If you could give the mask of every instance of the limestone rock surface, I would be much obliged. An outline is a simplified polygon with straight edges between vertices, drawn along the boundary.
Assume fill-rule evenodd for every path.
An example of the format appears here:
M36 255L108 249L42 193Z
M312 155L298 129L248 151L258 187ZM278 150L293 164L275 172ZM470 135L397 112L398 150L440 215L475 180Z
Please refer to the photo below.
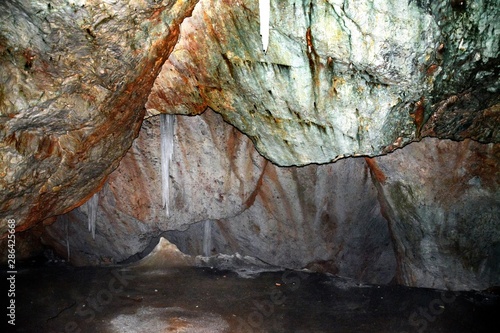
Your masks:
M208 106L251 138L260 153L278 165L286 166L329 162L345 156L368 155L372 156L391 151L421 137L424 123L431 119L425 135L457 138L472 137L488 142L498 142L500 138L498 108L489 109L498 103L498 66L500 38L499 8L495 1L475 1L459 8L446 1L353 0L329 1L303 0L271 1L271 23L269 47L266 54L261 49L257 1L229 0L200 0L191 16L181 25L181 38L163 67L148 101L148 113L199 114ZM451 105L469 103L467 112L448 112ZM489 122L488 130L481 130Z
M473 141L455 142L428 138L384 156L373 158L347 158L330 164L299 167L278 167L260 156L248 138L226 123L211 110L197 117L176 116L174 154L171 166L171 215L167 218L161 202L159 130L159 117L147 118L138 138L100 193L96 239L92 239L87 227L87 205L77 208L46 228L42 239L65 258L67 238L70 244L71 260L74 264L98 264L137 260L151 251L161 237L165 237L183 252L192 255L240 254L253 257L271 265L290 268L303 268L332 273L364 282L387 283L394 279L403 285L451 289L482 289L498 284L498 246L500 239L499 144L481 144Z

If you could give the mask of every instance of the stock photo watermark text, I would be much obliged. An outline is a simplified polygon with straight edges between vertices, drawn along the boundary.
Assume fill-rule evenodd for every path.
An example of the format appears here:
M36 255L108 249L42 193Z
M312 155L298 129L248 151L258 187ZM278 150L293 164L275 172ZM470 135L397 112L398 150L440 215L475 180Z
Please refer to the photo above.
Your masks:
M8 248L7 273L7 284L8 288L7 293L8 298L7 315L7 321L9 325L15 326L16 312L16 301L15 297L16 287L16 273L17 275L15 257L16 252L15 245L16 245L15 240L16 236L15 233L15 229L16 223L15 219L8 219L7 222L8 227L7 244Z

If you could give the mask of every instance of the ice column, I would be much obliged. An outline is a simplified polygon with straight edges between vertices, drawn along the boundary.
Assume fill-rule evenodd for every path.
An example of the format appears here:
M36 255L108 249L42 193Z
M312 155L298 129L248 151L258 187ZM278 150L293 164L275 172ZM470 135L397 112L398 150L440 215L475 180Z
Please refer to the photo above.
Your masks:
M270 0L259 0L259 6L260 28L260 34L262 38L262 44L264 53L268 52L267 51L268 46L269 42L269 33L270 11Z
M169 188L170 183L169 170L172 159L173 151L174 129L174 125L175 115L161 114L160 117L160 126L161 148L161 173L162 195L162 206L164 207L167 218L170 215L169 210Z
M95 239L96 222L97 216L97 212L99 200L98 193L95 193L87 203L88 228L92 235L92 238Z
M205 220L204 222L203 247L203 255L208 258L211 254L212 241L211 236L211 221L209 220Z

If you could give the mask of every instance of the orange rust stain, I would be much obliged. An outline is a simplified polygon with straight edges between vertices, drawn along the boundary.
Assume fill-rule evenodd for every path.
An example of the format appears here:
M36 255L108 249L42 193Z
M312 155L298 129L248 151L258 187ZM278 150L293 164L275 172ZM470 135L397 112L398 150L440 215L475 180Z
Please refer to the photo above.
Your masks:
M434 74L439 67L437 64L433 64L428 67L426 72L427 76L430 76Z
M25 58L25 69L29 69L33 66L33 62L36 57L36 56L31 49L25 49L23 53L23 57Z
M107 181L107 177L103 177L100 181L98 185L95 190L82 199L72 206L63 211L61 214L64 214L82 205L90 199L94 194L99 192Z
M415 111L409 115L411 116L409 117L413 118L414 123L416 127L416 138L420 138L421 134L421 130L424 124L425 109L424 104L424 98L422 97L415 105Z
M375 159L373 158L365 157L365 161L372 175L379 183L384 184L387 178L385 174L383 172L378 166Z
M168 332L179 332L179 330L185 331L183 330L191 326L188 322L188 321L182 318L174 317L176 318L171 318L168 320L169 324Z
M250 195L248 199L245 201L245 205L246 207L250 207L253 205L263 183L263 179L266 172L266 168L268 163L268 161L266 160L263 166L261 174L257 182L256 186L254 190Z
M56 222L57 218L55 217L51 217L46 219L42 222L42 225L46 226L49 225L54 224L52 223Z
M150 211L149 207L153 201L149 194L150 193L148 184L141 181L143 172L139 161L137 161L136 154L129 152L125 158L120 161L120 166L127 170L128 170L129 176L128 183L120 184L122 189L130 189L130 199L128 202L128 206L121 200L117 200L117 209L124 211L131 216L143 221L147 220ZM129 207L133 210L129 211L128 207ZM118 188L116 192L119 192Z
M313 42L312 44L312 39L311 28L309 27L306 32L306 43L307 41L308 50L310 50L310 52L314 49Z
M159 22L161 19L161 13L165 10L166 6L161 6L153 11L152 15L150 16L148 20L153 21Z
M51 135L49 136L44 136L41 140L38 150L34 157L40 160L56 155L56 156L61 157L61 153L59 149L58 140Z

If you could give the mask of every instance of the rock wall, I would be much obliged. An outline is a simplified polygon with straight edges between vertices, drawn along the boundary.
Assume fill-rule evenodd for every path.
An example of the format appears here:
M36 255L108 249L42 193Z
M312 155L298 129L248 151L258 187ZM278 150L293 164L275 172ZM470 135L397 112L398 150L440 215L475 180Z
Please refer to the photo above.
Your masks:
M148 113L199 114L207 105L251 138L260 153L278 165L286 166L329 162L345 156L377 155L391 151L425 135L459 139L469 137L486 142L500 142L500 127L487 124L498 124L498 68L500 37L499 9L496 1L480 0L458 5L453 1L348 0L332 1L303 0L271 1L271 18L270 41L267 53L262 52L258 15L257 1L225 0L200 0L190 17L181 25L181 37L158 77L147 104Z
M49 225L57 215L71 211L45 232L43 239L64 256L69 242L71 261L78 265L131 260L153 247L162 233L188 253L223 252L248 254L273 264L294 268L307 266L369 282L388 282L393 278L407 285L455 288L479 288L498 283L498 147L465 141L460 143L425 139L402 151L397 149L427 136L460 140L470 138L482 143L500 142L498 78L500 34L499 8L496 0L458 1L335 0L271 1L270 43L266 54L261 49L257 1L227 0L172 1L136 0L101 1L97 0L49 1L8 0L0 2L0 233L5 234L7 219L16 218L19 233L43 221ZM199 115L209 107L242 132L226 125L212 113L196 118L177 117L176 156L171 171L171 216L167 218L160 199L158 121L151 116L160 113ZM100 201L95 241L85 232L89 205L79 206L99 190ZM110 175L132 144L146 115L142 133L116 172ZM206 225L210 227L211 247L202 246ZM379 155L394 151L389 155L373 159L343 157ZM33 235L19 236L31 241L41 229L32 229ZM314 165L338 160L336 164ZM277 167L310 164L304 167Z
M162 235L192 256L204 254L205 224L210 224L209 250L211 255L220 253L250 255L270 264L291 268L308 267L315 270L329 272L365 282L387 283L394 279L404 285L455 289L484 288L498 283L498 246L500 239L500 200L498 164L500 159L498 145L485 145L471 141L457 142L426 139L387 155L375 158L349 158L330 164L280 168L259 155L248 138L210 111L196 117L176 116L174 156L171 168L171 215L167 218L161 202L159 130L158 116L147 119L138 138L100 193L96 240L92 239L87 227L87 213L85 204L46 228L44 242L58 248L60 256L66 256L65 240L68 236L71 249L71 261L76 264L98 264L138 259L152 249Z
M469 140L459 143L447 140L426 140L424 144L413 144L392 154L377 158L377 164L381 175L376 181L383 207L383 214L389 221L395 245L400 271L400 282L404 284L447 289L479 289L500 284L500 174L499 170L500 154L500 145L494 144L483 145Z
M96 239L94 241L87 229L87 205L83 206L68 214L48 228L43 238L46 243L57 246L62 257L66 256L66 223L69 227L68 233L72 262L79 264L92 264L138 258L136 254L149 251L156 243L160 235L164 235L187 253L194 255L203 254L203 225L207 220L211 225L211 254L217 253L250 255L273 265L291 268L300 268L319 262L322 269L361 280L381 283L390 281L394 277L395 260L386 222L380 213L376 189L372 183L369 171L363 159L352 159L329 165L286 168L280 168L260 156L249 139L212 112L207 111L203 116L193 117L176 116L174 154L171 170L171 215L167 217L162 206L160 176L159 120L156 116L145 121L140 135L118 169L112 174L100 194Z
M177 40L179 24L191 11L196 1L169 2L143 1L100 1L96 0L50 1L9 0L0 2L0 234L5 234L7 218L16 218L19 230L24 230L45 219L65 212L82 204L104 183L106 176L114 170L138 133L144 114L144 105L154 80Z

